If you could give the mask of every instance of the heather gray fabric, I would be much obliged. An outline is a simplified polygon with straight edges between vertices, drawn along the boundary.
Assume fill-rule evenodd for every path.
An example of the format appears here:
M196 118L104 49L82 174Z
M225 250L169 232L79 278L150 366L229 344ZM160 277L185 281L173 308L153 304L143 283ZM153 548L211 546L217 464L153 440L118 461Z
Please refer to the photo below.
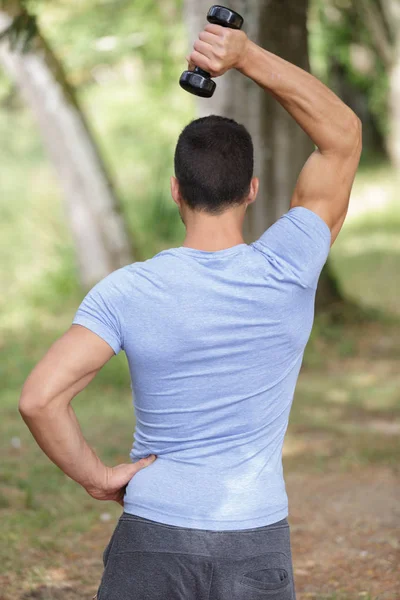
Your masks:
M97 596L98 600L296 600L294 584L290 540L290 528L286 518L269 525L248 529L219 531L189 528L156 522L139 516L123 513L103 554L104 572Z

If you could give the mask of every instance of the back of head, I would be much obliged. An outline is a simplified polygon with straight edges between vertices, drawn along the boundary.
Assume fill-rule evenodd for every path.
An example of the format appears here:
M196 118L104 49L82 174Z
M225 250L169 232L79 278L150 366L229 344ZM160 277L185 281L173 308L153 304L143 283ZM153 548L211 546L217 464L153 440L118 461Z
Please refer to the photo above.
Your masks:
M211 115L194 120L185 127L179 136L175 152L175 175L179 183L180 193L183 199L192 210L203 211L216 215L220 214L228 208L242 202L248 194L253 173L254 160L252 139L246 128L232 119L215 115Z

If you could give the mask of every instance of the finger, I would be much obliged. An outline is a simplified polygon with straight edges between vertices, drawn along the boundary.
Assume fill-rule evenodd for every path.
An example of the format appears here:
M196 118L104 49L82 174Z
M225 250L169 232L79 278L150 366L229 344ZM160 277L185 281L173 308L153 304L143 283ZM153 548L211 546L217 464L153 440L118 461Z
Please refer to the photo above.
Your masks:
M119 503L123 502L124 497L128 486L128 484L126 484L116 490L114 496L115 501Z
M214 54L213 46L207 43L200 40L196 40L194 44L194 48L196 51L210 59L212 59L212 58Z
M195 67L194 63L191 61L190 56L189 54L186 58L187 63L188 61L188 66L187 70L189 70L193 71Z
M206 31L214 34L218 36L219 37L223 36L225 32L225 28L222 26L210 23L205 26L204 31Z
M195 50L191 53L190 58L194 65L199 67L204 70L208 72L210 72L210 60L202 54Z
M216 45L215 44L220 42L220 37L212 33L205 31L203 31L199 33L199 39L203 41L212 45Z

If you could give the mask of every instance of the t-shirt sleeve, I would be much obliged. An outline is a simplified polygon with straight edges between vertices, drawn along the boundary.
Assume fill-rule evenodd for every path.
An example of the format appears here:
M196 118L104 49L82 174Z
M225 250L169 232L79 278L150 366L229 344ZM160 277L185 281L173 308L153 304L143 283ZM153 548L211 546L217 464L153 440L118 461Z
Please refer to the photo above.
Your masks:
M73 319L72 323L81 325L87 328L96 334L108 343L117 355L123 347L122 306L121 269L111 273L101 280L88 292L79 306Z
M329 254L331 239L331 233L329 227L321 217L306 207L299 206L292 208L275 222L272 226L268 228L258 240L251 245L272 260L270 262L278 262L282 265L294 276L300 285L316 289L320 274Z

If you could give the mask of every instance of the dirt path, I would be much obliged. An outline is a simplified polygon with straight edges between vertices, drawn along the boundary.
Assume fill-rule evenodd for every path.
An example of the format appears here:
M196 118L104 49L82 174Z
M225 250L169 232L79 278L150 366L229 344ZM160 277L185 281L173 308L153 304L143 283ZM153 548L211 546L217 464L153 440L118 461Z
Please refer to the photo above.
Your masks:
M286 478L290 507L290 520L297 595L297 600L321 600L325 599L346 600L400 600L400 577L398 573L400 562L400 479L393 469L369 466L358 470L325 474L307 473L289 473ZM24 600L90 600L95 593L102 571L101 555L115 523L100 524L81 539L79 547L66 548L66 567L48 571L45 580L37 588L18 596ZM0 591L0 600L12 600L7 594L2 596Z
M322 598L336 592L338 598L346 594L349 599L367 598L383 600L400 600L400 478L390 469L369 467L347 473L312 474L291 474L286 478L290 507L290 518L295 576L298 600Z

